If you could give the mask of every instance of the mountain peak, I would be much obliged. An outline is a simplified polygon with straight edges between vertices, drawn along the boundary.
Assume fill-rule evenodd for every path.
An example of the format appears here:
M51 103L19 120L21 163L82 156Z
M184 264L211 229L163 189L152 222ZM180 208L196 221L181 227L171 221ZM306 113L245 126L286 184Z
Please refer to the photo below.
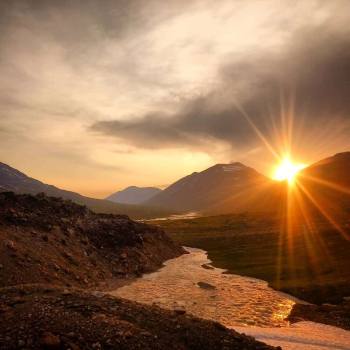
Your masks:
M247 167L243 164L239 162L232 162L227 164L222 164L218 165L223 169L221 170L228 171L237 171L245 169L247 169Z
M203 171L186 176L171 185L147 202L147 204L186 211L200 211L211 207L219 202L224 202L233 196L246 190L250 190L260 184L269 181L265 176L239 162L232 162L227 164L221 163L215 165Z
M131 204L139 204L144 202L150 199L161 191L159 188L153 187L146 187L130 186L122 190L116 192L107 197L105 199L116 203Z
M340 159L349 159L350 161L350 152L348 151L344 152L337 153L331 158Z

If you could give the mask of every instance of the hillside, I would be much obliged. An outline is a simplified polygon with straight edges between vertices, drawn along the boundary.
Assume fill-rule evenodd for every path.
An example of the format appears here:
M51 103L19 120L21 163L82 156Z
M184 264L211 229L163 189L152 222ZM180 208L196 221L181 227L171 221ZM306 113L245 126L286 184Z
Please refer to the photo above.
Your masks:
M289 195L287 183L274 181L262 175L255 170L240 163L218 164L201 172L189 175L177 181L145 203L175 210L197 211L204 215L212 215L247 212L254 213L258 212L273 213L281 213L286 207L287 201L295 200L293 216L302 216L296 197L302 200L304 208L301 210L306 210L314 215L319 215L320 207L331 215L344 217L350 210L350 179L348 175L350 171L350 152L345 152L330 157L311 165L300 172L293 190L294 199Z
M144 187L130 186L120 191L116 192L105 198L105 199L116 203L133 204L140 204L150 199L161 192L160 188L150 187Z
M339 218L347 217L350 210L350 152L343 152L322 160L304 169L298 177L298 182L300 189L304 197L310 204L310 206L318 210L320 209L332 217Z
M246 166L240 163L233 163L229 164L218 164L203 171L198 173L194 173L179 180L145 203L151 205L160 206L177 210L194 211L209 212L236 209L234 210L245 210L248 203L245 201L240 204L237 198L249 197L253 193L266 186L270 183L270 180L253 169ZM232 201L237 204L235 209L232 205Z
M6 192L0 194L0 237L1 241L0 250L0 287L26 283L51 283L63 285L81 286L91 286L112 278L124 278L128 275L138 275L161 266L163 261L181 254L183 250L172 242L159 228L132 221L127 216L106 214L95 214L85 207L61 199L43 196L19 195Z
M71 200L78 204L85 205L95 212L118 214L126 214L135 219L144 218L152 218L164 216L167 216L175 213L172 211L148 206L144 206L125 204L114 203L110 201L86 197L74 192L64 190L51 185L46 184L38 180L29 177L23 173L13 168L6 164L0 162L0 191L12 191L16 193L24 193L33 194L44 193L49 196L58 197Z
M189 315L164 310L154 306L147 306L122 299L104 295L100 292L90 292L74 289L68 290L47 285L45 286L21 286L1 289L0 308L1 312L0 323L0 349L5 350L29 349L38 350L59 349L66 350L96 350L109 349L132 350L136 349L151 350L220 350L225 349L230 350L265 350L282 349L266 345L257 341L253 338L228 329L216 322L199 319Z
M134 222L127 217L119 215L95 214L88 209L71 202L42 195L17 195L11 192L2 192L0 199L0 349L43 349L71 350L88 349L191 349L196 350L227 349L268 350L273 348L214 322L202 320L186 314L183 310L172 312L110 296L95 289L103 287L103 282L113 278L124 282L129 277L157 269L166 260L182 254L183 249L171 241L160 228Z

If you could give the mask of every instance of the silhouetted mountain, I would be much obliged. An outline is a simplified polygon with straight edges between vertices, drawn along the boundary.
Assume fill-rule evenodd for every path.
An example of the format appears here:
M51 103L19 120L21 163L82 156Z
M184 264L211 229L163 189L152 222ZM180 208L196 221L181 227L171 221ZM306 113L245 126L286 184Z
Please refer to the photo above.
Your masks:
M0 162L0 191L12 191L16 193L20 193L37 194L43 192L49 196L58 197L71 200L81 205L85 205L96 212L119 214L126 214L133 218L151 218L163 216L167 216L175 212L153 207L124 204L119 204L104 200L91 198L83 196L78 193L64 190L29 177L23 173L5 164Z
M232 200L236 202L235 198L241 194L243 196L245 192L257 191L271 181L255 170L240 163L232 163L230 164L218 164L198 173L196 172L179 180L145 203L152 205L161 206L178 210L193 211L210 211L211 209L218 211L229 209L232 204Z
M134 204L140 204L150 199L163 190L153 187L145 187L129 186L123 190L116 192L109 196L104 199L117 203Z
M287 206L293 207L295 215L303 215L308 212L313 215L317 213L323 216L322 210L335 218L350 212L350 151L334 155L309 166L299 173L296 185L289 192L287 183L274 181L262 175L253 169L240 163L224 164L218 164L204 171L186 176L173 184L147 202L147 204L161 206L174 209L188 211L199 211L205 215L220 214L239 212L285 212Z
M315 163L304 169L300 174L302 178L317 179L335 184L338 186L343 186L350 189L350 178L349 174L350 168L350 152L342 152L344 153L339 153Z
M322 210L332 216L344 215L350 211L350 152L342 152L315 163L303 170L298 177L298 181L301 194L306 198L313 208L319 211Z

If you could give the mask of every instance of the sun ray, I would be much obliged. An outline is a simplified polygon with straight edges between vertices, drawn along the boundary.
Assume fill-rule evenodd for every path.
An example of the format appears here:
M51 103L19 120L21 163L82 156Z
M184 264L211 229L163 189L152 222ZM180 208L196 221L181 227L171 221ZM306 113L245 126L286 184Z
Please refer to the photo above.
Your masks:
M302 163L293 163L288 155L284 157L281 163L276 167L274 175L274 179L280 181L288 181L289 184L293 183L299 171L300 171L307 166L306 165Z
M335 190L346 194L350 194L350 189L339 185L327 180L321 179L308 175L302 174L302 177L306 179L320 184Z
M277 152L265 136L255 124L243 108L243 107L238 104L237 101L234 101L235 106L237 109L246 120L263 143L265 146L271 153L276 159L280 159L278 152Z
M298 187L302 189L302 190L309 199L318 210L326 219L346 240L350 240L349 236L342 228L326 211L318 202L306 188L299 181L298 183Z

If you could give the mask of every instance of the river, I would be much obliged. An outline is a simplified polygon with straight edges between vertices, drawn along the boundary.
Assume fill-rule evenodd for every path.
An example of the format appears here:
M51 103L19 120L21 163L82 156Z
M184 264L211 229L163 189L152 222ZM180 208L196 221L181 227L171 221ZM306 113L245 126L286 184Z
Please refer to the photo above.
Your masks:
M117 296L147 304L154 304L167 309L182 309L189 313L202 318L217 321L228 327L253 336L272 345L283 345L283 349L292 350L308 349L313 350L335 349L342 350L350 350L350 332L333 327L307 322L301 322L291 326L285 319L297 300L291 296L271 289L265 281L232 274L226 274L224 270L212 267L205 251L194 248L186 248L189 253L167 261L161 269L153 273L147 274L137 279L133 282L110 293Z

